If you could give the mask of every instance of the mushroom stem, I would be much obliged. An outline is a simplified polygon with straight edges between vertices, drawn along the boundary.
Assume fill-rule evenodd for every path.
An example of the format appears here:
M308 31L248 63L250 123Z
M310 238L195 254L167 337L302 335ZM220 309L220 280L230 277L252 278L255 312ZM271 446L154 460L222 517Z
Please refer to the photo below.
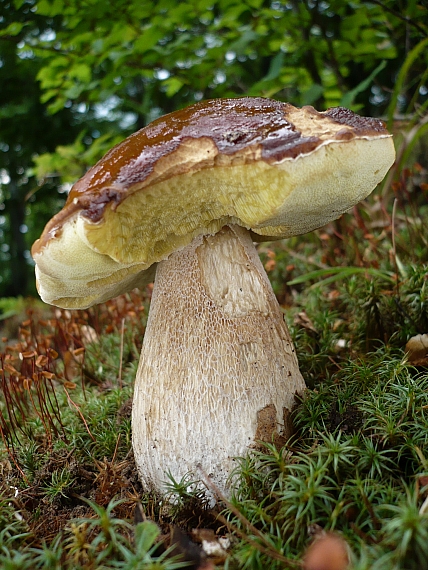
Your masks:
M272 288L247 230L237 226L226 226L215 235L196 237L191 244L159 263L135 387L132 419L135 460L143 483L158 490L163 490L167 470L178 480L190 471L197 475L199 465L224 492L227 488L227 480L235 465L234 458L245 454L260 441L283 443L291 432L290 412L293 408L295 394L303 392L305 387L290 336Z

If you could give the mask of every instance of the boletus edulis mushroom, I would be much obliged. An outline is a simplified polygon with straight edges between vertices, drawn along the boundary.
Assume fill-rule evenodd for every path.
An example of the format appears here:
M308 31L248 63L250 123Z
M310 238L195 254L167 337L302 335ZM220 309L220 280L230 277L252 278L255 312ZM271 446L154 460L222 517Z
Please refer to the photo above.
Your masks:
M341 107L319 112L309 106L299 109L287 103L261 98L208 100L159 118L115 147L73 186L63 210L54 216L33 248L38 290L44 301L65 308L87 308L156 279L135 386L132 419L134 455L143 484L161 491L168 471L178 480L188 472L198 473L198 465L225 491L235 456L242 456L260 440L282 442L290 435L290 413L296 396L305 389L290 336L253 242L284 238L311 231L337 218L365 197L381 182L396 156L391 137L381 120L361 117Z

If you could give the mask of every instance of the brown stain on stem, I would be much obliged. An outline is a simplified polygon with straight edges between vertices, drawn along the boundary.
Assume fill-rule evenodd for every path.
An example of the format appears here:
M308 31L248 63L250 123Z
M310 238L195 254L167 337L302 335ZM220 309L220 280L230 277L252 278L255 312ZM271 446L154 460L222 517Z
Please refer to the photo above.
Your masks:
M283 447L293 432L293 429L290 412L287 408L283 408L283 426L279 425L277 419L277 412L274 403L266 406L257 412L257 424L255 436L255 442L259 442L273 443L278 448ZM255 447L259 447L256 443Z

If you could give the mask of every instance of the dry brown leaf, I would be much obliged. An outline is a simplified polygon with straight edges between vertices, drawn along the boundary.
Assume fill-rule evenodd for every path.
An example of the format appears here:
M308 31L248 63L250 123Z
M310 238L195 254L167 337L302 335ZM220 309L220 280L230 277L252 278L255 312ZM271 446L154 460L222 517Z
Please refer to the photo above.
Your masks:
M294 315L294 324L311 332L317 334L318 332L315 327L312 321L308 316L305 311L302 311Z
M428 334L419 334L411 338L410 338L406 345L405 350L408 354L408 362L413 365L418 366L428 366Z
M183 561L187 562L189 570L214 570L214 566L212 562L208 560L205 553L201 547L195 543L191 541L187 534L178 527L176 526L172 526L170 536L170 546L173 547L170 555L175 556L180 555Z
M333 533L323 533L318 537L314 541L308 548L303 560L303 566L304 570L346 570L350 565L348 544L339 536Z

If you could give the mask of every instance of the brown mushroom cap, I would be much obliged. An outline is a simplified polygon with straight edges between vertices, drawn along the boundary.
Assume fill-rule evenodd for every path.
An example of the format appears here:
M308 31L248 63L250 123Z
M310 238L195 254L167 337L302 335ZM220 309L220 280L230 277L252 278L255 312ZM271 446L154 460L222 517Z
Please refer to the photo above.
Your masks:
M308 232L336 218L369 194L390 168L395 155L391 138L381 120L360 117L347 109L334 108L322 113L308 106L298 109L289 104L262 98L212 99L162 117L131 136L111 150L74 185L63 209L47 225L41 237L33 246L39 292L45 301L63 307L82 308L108 299L152 279L155 264L191 242L199 234L214 234L227 223L238 224L264 239L278 239Z

